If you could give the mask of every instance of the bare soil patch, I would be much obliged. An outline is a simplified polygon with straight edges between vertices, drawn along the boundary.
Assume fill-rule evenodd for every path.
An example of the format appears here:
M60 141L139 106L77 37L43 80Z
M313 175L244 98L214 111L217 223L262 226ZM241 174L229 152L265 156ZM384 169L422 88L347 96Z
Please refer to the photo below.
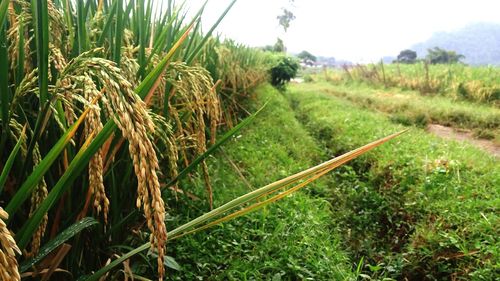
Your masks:
M466 141L482 149L499 158L500 158L500 146L497 145L492 141L482 139L478 139L473 136L471 132L467 131L458 131L451 127L444 126L436 124L430 124L428 127L428 131L443 138L448 139L460 141Z

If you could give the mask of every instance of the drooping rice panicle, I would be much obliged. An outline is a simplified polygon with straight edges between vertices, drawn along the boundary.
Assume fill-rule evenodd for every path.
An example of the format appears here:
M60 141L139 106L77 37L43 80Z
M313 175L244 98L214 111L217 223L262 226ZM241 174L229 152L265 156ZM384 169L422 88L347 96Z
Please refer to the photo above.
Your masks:
M0 276L2 280L8 280L17 281L22 280L18 271L18 264L16 258L16 254L21 256L21 252L16 243L12 235L8 229L5 223L9 216L7 212L0 206Z
M47 185L43 178L36 187L34 191L31 196L31 200L30 211L29 217L31 217L35 211L46 198L48 194ZM32 257L36 255L39 251L42 239L45 233L48 221L48 216L46 213L43 218L42 222L34 234L31 243L31 247L30 251L25 255L28 257ZM41 160L41 157L38 144L35 145L33 156L33 162L35 166L39 164Z

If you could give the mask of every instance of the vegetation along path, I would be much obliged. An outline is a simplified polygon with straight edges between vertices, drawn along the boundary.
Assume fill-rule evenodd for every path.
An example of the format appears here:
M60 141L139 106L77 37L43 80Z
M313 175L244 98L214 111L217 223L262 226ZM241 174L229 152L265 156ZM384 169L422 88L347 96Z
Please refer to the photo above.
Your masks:
M497 158L467 143L445 140L428 133L425 128L413 127L409 132L390 145L386 145L335 170L329 184L329 198L333 212L333 222L342 230L343 246L350 254L351 261L360 263L361 276L377 279L390 278L400 280L494 280L498 272L499 248L499 220L500 166ZM403 129L402 122L393 122L394 117L383 112L374 111L344 97L335 96L326 84L304 83L291 86L287 95L298 119L326 152L328 157L340 154L378 137Z
M360 107L388 115L391 121L405 125L414 125L422 128L426 128L431 132L442 137L463 141L467 141L497 156L500 152L500 109L496 107L482 104L453 100L447 97L439 96L423 96L416 91L404 90L397 88L380 88L358 83L349 84L320 82L308 85L337 97L348 100Z

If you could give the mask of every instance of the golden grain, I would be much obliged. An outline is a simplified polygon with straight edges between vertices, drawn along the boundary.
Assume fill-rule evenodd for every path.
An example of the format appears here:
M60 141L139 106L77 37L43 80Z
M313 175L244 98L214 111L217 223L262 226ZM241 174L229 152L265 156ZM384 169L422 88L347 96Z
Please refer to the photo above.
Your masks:
M12 235L8 229L4 221L7 220L9 215L4 210L1 206L0 208L0 276L2 280L16 281L21 280L20 275L18 271L18 266L16 258L16 254L20 255L21 252L16 243Z

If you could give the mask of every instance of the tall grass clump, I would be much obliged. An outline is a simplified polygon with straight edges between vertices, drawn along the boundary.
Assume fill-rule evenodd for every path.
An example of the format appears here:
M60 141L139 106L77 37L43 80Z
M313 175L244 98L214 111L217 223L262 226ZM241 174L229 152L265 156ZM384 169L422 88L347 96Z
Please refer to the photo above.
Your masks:
M384 87L399 87L404 89L415 90L424 95L441 95L449 97L456 100L464 100L488 104L498 107L500 98L500 89L498 86L498 79L499 69L491 66L477 67L468 66L460 64L442 65L430 65L425 62L421 62L414 64L386 64L358 65L350 67L345 66L340 79L336 79L345 82L361 82ZM340 77L336 73L335 77Z

